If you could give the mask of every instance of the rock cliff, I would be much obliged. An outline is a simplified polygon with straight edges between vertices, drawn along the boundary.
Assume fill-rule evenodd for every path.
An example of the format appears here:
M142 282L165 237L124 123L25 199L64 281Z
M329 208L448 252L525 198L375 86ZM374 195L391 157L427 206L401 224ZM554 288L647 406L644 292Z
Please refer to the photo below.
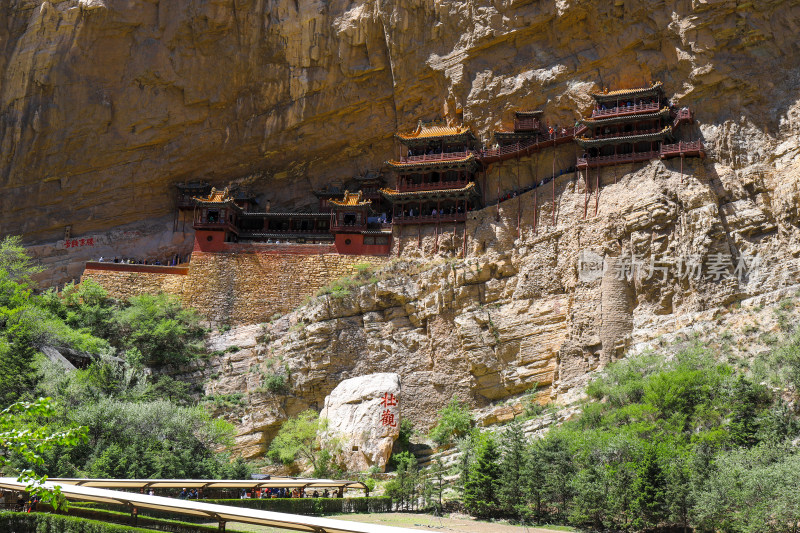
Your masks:
M398 259L376 272L375 280L342 297L323 296L269 324L238 330L239 340L217 337L212 348L224 350L231 344L243 349L216 359L205 373L207 393L248 393L248 406L228 415L239 425L239 450L247 456L259 455L283 420L310 406L321 410L325 396L343 379L379 372L397 372L403 384L403 415L423 429L433 423L436 411L455 393L478 408L526 393L541 402L567 403L579 396L591 373L625 354L634 346L709 320L735 303L761 295L778 295L800 280L800 144L786 141L786 164L738 169L701 162L689 163L653 161L650 165L603 170L597 213L586 209L586 181L580 173L564 177L558 185L554 226L547 191L533 191L473 214L467 225L468 251L466 259L433 258L434 236L424 236L420 247L406 251L420 259ZM289 391L264 392L264 379L282 365L287 369ZM488 413L487 422L502 420L503 413ZM591 267L591 257L602 261L597 269ZM440 243L454 237L441 235Z
M173 183L189 178L205 178L215 183L244 182L273 205L294 206L313 203L310 188L377 168L394 150L392 133L437 116L461 118L483 136L510 119L513 109L545 108L553 122L570 123L590 105L588 90L602 86L641 86L649 80L662 80L679 104L692 104L716 159L739 167L764 160L789 133L787 118L797 99L800 4L795 0L701 0L531 1L369 0L349 1L221 0L217 1L9 0L0 11L0 232L23 234L29 242L56 242L69 225L79 237L170 215L173 205Z
M531 192L477 213L467 222L467 246L452 233L397 236L401 258L378 273L378 279L342 298L322 297L272 323L241 328L212 340L214 350L236 347L195 373L210 393L247 392L247 406L228 414L239 426L238 448L246 456L260 455L282 421L308 407L322 408L324 399L343 378L391 371L401 375L405 415L424 428L451 394L458 393L477 407L534 389L543 400L567 401L593 370L624 354L631 344L672 332L729 304L797 282L800 247L800 69L800 4L797 0L559 1L503 0L218 1L14 0L0 13L0 233L21 233L61 266L84 257L56 245L69 224L73 235L105 234L120 225L157 222L146 230L161 252L186 246L189 235L172 236L173 183L190 178L246 184L272 205L310 206L314 187L377 168L395 151L393 132L439 116L465 121L486 139L493 128L509 123L514 109L544 108L550 121L569 125L590 107L589 91L602 87L630 87L661 79L676 104L693 106L699 125L690 135L704 139L710 157L703 161L662 161L561 177L554 199L549 190ZM544 174L554 156L545 154L491 170L491 188L506 189ZM290 391L264 389L265 377L285 371ZM559 162L576 156L572 149L559 150ZM727 256L733 261L723 272L713 269ZM599 257L606 270L588 264ZM466 247L465 259L450 258Z

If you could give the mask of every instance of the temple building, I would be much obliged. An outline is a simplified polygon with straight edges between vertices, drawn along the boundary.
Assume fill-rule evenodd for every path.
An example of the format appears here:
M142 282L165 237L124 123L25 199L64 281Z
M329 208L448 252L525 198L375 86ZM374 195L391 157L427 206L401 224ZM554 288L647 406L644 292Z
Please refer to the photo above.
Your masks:
M583 150L583 155L578 159L577 168L582 169L628 163L648 161L653 159L680 156L705 156L701 141L675 143L677 130L681 125L693 123L693 113L686 107L679 109L671 105L664 93L663 87L660 82L645 88L608 91L592 94L596 104L590 117L578 121L586 127L584 135L575 136L575 141Z
M392 231L390 222L386 220L383 216L373 217L372 200L364 198L363 192L352 193L346 191L341 199L333 199L329 201L332 211L332 232L335 237L335 245L338 253L353 255L385 255L390 252Z
M371 207L371 200L364 199L361 192L353 194L346 192L337 199L328 200L329 210L321 212L283 211L259 211L254 198L243 192L232 194L227 188L222 191L212 188L207 196L193 198L194 210L195 251L215 252L236 250L236 244L326 244L333 247L336 252L343 254L387 255L391 246L391 224L375 214Z
M479 145L471 130L467 127L420 123L414 131L408 134L397 134L397 138L405 148L406 153L397 160L391 160L386 163L396 173L396 185L394 189L384 188L379 192L392 205L391 218L394 225L421 224L435 224L441 222L458 222L466 220L466 212L479 206L480 192L475 179L475 173L478 167Z
M238 242L239 234L239 218L243 211L230 194L228 188L220 191L213 187L207 197L195 197L194 217L193 225L195 232L195 249L205 251L220 251L226 248L226 243Z

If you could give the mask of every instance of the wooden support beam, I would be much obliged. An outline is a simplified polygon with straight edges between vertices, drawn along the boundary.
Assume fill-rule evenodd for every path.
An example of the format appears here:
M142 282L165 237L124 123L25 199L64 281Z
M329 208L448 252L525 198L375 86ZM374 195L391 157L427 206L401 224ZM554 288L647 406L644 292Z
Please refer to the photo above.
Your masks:
M555 159L556 155L555 150L556 146L554 138L553 144L554 152L553 151L552 174L551 176L552 180L552 224L555 228L556 222L556 205L555 168Z
M589 198L589 193L588 170L588 166L583 176L585 184L585 196L584 217L583 215L584 221L587 217Z
M599 165L597 169L596 180L596 189L595 193L596 197L595 212L595 216L597 216L599 208L600 183L600 169Z

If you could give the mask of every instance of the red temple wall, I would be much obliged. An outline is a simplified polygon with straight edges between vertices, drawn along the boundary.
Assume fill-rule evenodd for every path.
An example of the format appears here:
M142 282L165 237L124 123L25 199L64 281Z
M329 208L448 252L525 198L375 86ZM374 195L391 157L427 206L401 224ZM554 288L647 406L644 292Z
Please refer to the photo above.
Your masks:
M347 255L388 255L391 250L391 238L389 243L385 245L370 245L364 244L364 236L360 234L336 234L335 239L335 248L337 253Z

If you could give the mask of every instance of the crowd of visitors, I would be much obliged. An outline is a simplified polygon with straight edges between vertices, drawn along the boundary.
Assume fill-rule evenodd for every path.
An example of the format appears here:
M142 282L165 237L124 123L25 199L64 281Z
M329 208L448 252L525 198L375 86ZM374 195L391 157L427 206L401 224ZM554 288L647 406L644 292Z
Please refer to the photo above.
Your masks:
M327 488L322 491L315 490L309 491L302 488L273 488L265 487L263 488L248 489L242 488L239 494L240 499L259 499L282 498L317 498L344 497L337 491L330 492ZM204 499L203 492L193 488L187 489L183 487L177 497L180 499ZM148 494L155 495L151 489Z
M4 491L0 491L0 511L5 510L9 510L17 512L31 512L36 511L36 507L40 500L39 496L35 495L29 495L22 492Z
M176 266L177 266L183 263L188 263L190 257L183 258L177 254L169 258L163 259L146 259L124 258L115 257L113 259L108 259L103 256L99 257L98 262L104 262L121 264L142 265Z

